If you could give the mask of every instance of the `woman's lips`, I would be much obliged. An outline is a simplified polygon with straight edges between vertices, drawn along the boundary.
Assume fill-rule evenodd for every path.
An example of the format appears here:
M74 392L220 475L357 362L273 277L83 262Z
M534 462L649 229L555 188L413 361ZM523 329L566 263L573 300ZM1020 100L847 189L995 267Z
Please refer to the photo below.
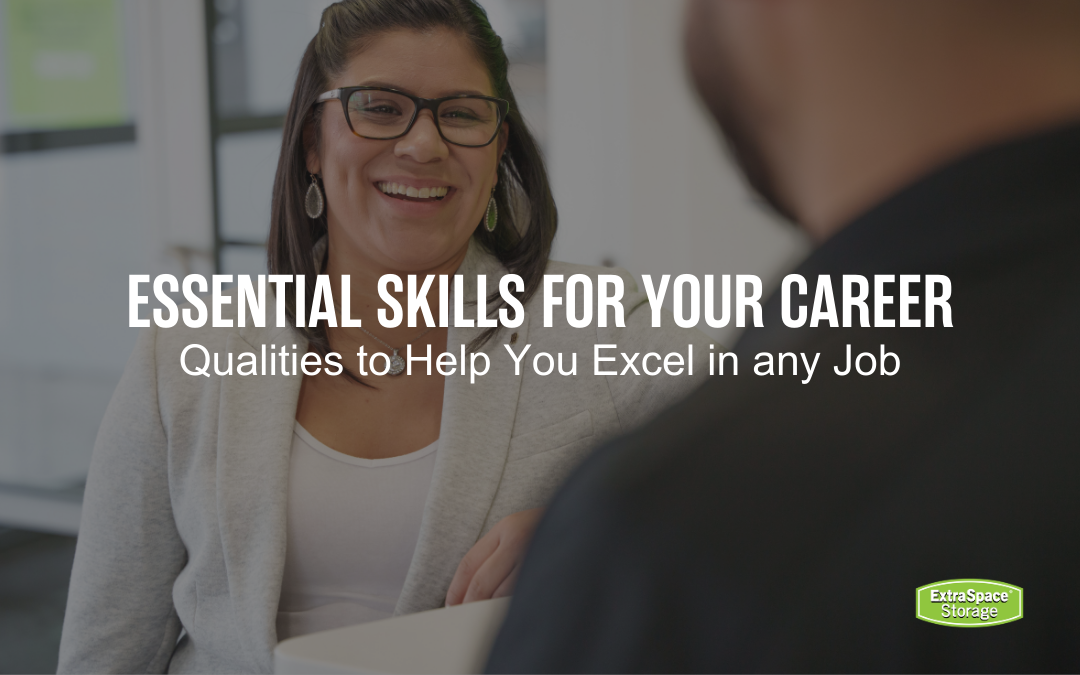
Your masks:
M409 218L426 218L434 216L448 207L458 190L452 186L428 184L424 186L410 185L398 182L396 184L405 188L403 193L396 190L391 194L387 189L393 187L393 181L380 182L373 183L373 188L382 200L399 216ZM444 188L446 193L441 196L431 196L433 187L437 193L442 192L439 188ZM421 188L426 188L428 196L423 198L419 196ZM416 196L408 196L409 188L414 188Z
M401 200L414 201L441 201L453 189L448 185L425 186L418 186L392 181L381 181L374 184L376 188L389 197Z

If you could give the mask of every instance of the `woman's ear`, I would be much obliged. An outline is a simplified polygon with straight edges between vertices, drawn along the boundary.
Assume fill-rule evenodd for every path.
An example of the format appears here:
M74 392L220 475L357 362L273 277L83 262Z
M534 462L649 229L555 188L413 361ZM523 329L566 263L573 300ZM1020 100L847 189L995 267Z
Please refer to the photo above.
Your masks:
M319 146L317 133L315 127L316 121L310 120L304 125L303 134L303 144L306 156L305 159L307 171L312 174L321 174L321 164L318 149Z
M506 149L508 144L509 126L508 122L503 122L499 132L498 139L497 150L498 154L497 163L500 162Z

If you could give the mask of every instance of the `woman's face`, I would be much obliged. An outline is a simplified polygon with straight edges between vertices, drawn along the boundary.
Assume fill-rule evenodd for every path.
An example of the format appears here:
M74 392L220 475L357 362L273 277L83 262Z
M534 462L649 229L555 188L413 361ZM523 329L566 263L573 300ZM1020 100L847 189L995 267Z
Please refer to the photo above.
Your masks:
M505 145L507 126L505 122L497 140L484 147L472 148L449 144L440 137L430 110L421 111L408 135L390 140L370 140L352 134L338 100L323 103L318 150L308 152L308 171L319 174L325 191L332 257L341 257L379 272L421 272L460 262L473 232L483 217L496 180L498 163ZM425 99L466 93L494 96L487 70L472 51L465 37L446 28L424 33L401 29L376 36L331 83L331 87L372 86L391 88ZM383 192L388 183L418 188L447 188L445 197L421 199Z

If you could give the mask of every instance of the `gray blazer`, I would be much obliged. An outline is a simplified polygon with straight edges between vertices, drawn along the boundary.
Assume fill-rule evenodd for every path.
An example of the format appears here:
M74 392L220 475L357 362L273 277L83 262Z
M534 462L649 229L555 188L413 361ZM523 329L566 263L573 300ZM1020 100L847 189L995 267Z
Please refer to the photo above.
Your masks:
M198 342L212 352L259 352L262 345L304 344L292 328L254 328L144 328L101 426L90 468L60 650L60 672L270 672L286 544L286 503L290 449L301 377L263 376L192 377L179 368L179 354L186 345ZM461 375L446 376L439 451L417 545L395 613L401 614L440 607L461 558L488 529L510 513L544 505L567 474L599 441L629 429L694 389L707 374L708 338L695 330L677 328L668 314L662 328L652 328L650 308L631 277L618 270L625 280L625 328L572 328L557 310L553 328L542 328L542 293L526 304L526 321L516 329L503 328L483 349L491 358L490 371L474 384ZM593 376L593 344L615 344L627 354L694 350L694 376ZM531 368L533 354L578 353L578 376L536 375ZM505 270L495 259L472 246L460 272L475 285L475 274L489 274L488 290ZM532 343L519 377L504 346L516 332L515 350ZM608 270L551 262L547 273L597 275ZM474 339L480 329L450 328L448 352ZM622 359L607 366L622 369Z

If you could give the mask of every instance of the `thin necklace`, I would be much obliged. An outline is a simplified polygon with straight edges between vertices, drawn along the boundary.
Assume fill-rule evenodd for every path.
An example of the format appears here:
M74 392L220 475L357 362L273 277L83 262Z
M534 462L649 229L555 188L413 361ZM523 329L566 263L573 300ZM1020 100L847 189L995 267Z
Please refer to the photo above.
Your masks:
M389 361L389 369L388 374L394 376L400 375L405 369L405 361L399 354L399 350L404 348L424 336L437 326L432 326L404 344L401 348L395 348L378 337L360 325L360 330L384 346L392 351Z

